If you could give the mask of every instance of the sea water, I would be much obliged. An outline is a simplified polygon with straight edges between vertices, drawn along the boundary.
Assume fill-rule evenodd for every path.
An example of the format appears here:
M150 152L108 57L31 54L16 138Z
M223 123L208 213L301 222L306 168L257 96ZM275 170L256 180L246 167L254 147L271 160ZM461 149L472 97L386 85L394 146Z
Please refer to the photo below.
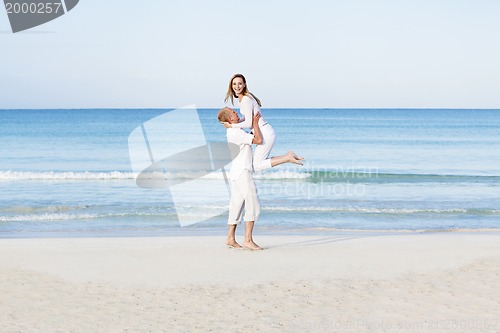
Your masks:
M306 158L304 167L288 164L254 174L263 212L255 228L270 232L300 232L336 230L435 230L500 228L500 110L354 109L262 109L266 119L278 133L273 155L279 155L291 150ZM227 212L214 216L213 212L226 209L226 204L201 204L194 197L191 205L182 209L192 210L200 222L184 228L179 225L175 206L168 189L148 189L137 186L131 168L127 138L133 130L145 122L172 109L79 109L75 110L0 110L0 237L118 236L221 233L226 227ZM217 109L199 109L198 113L207 142L225 142L225 130L216 118ZM214 172L205 182L223 180L223 172Z

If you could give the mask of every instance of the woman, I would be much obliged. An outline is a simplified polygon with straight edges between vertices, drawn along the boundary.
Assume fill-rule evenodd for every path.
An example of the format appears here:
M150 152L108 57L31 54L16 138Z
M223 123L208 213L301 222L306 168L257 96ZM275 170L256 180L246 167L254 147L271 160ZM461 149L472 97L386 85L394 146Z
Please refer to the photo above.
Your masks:
M240 123L232 124L225 122L222 124L227 128L251 128L253 116L259 112L261 115L259 122L259 127L262 133L263 139L263 143L256 146L253 159L253 166L255 171L259 171L267 169L283 163L293 163L303 165L300 161L304 159L290 151L287 154L270 158L269 156L275 142L276 138L275 132L271 125L262 116L260 109L261 105L260 100L248 90L245 77L241 74L236 74L230 79L228 90L224 101L227 102L230 98L232 106L234 103L234 98L238 98L240 106L241 119Z

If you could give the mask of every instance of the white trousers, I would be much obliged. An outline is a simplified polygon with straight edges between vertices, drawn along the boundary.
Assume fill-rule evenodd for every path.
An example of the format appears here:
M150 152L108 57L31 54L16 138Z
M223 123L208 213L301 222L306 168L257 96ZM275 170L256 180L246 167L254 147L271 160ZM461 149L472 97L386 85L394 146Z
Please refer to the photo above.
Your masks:
M271 162L270 153L275 143L276 139L275 131L269 123L265 125L260 127L262 133L263 139L263 143L255 147L253 159L253 166L255 171L261 171L272 167Z
M235 224L240 224L243 211L245 209L244 221L257 221L260 216L260 203L257 195L257 191L251 172L248 170L244 170L236 180L231 180L231 195L229 211L228 224L234 225Z

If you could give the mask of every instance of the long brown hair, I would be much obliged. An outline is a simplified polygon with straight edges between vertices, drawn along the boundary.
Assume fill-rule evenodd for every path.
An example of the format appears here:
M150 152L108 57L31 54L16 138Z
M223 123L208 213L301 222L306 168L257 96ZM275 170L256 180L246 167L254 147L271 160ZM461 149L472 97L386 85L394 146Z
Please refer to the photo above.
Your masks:
M245 85L243 92L243 96L248 94L252 96L256 101L261 108L262 106L261 101L253 94L250 92L248 90L245 77L241 74L236 74L234 75L233 75L229 83L229 85L224 102L226 102L231 99L231 104L234 105L234 98L238 97L234 92L232 88L232 83L235 78L241 78L243 81Z

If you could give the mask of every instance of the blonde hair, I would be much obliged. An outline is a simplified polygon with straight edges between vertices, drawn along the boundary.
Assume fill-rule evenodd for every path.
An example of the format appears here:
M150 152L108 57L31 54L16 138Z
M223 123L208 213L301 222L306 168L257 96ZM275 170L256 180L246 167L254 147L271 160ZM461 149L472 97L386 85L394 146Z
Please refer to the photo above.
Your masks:
M231 104L234 105L234 98L238 97L234 92L232 88L232 84L234 79L236 78L240 78L244 81L245 86L243 90L243 95L250 95L253 97L260 107L262 107L261 101L253 94L250 92L248 90L245 77L241 74L234 74L230 80L228 88L224 102L226 102L231 99Z
M229 119L228 111L231 109L227 107L225 107L220 110L219 109L218 116L218 120L221 122L227 122L229 121L228 117Z

